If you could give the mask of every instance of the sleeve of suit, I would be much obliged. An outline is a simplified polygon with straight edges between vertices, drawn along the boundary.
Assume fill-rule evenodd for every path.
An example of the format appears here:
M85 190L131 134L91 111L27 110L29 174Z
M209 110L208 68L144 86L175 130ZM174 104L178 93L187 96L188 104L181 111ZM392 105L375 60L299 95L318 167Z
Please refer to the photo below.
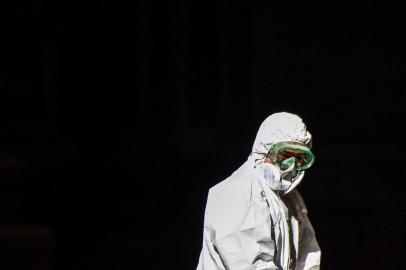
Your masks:
M272 238L269 224L266 220L262 220L254 217L263 216L258 213L268 209L265 201L263 206L254 201L244 206L233 205L239 208L239 214L235 217L235 211L231 213L229 212L234 209L228 209L227 205L231 201L223 201L224 199L233 200L232 196L225 198L212 197L209 193L205 214L203 238L203 245L199 260L197 270L243 270L247 269L264 270L277 270L278 268L273 262L275 250L275 244ZM233 230L229 233L222 233L221 228L223 224L232 225L238 223L237 229ZM220 228L220 231L216 231L216 227Z
M298 198L302 207L302 222L300 230L299 247L298 265L297 270L320 270L321 251L319 245L317 241L315 232L310 221L308 217L308 213L307 208L301 196L299 194Z

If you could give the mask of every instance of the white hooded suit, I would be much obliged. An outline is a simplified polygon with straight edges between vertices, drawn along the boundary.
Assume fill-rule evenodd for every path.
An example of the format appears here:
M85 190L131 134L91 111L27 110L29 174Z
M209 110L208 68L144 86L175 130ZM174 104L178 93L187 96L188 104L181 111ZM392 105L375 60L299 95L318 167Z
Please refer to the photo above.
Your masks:
M271 145L281 141L294 141L306 144L310 142L311 137L300 117L287 113L275 113L268 117L262 124L258 132L254 143L252 152L247 161L229 177L211 188L209 191L205 213L202 250L200 256L197 270L308 270L320 269L320 249L315 237L315 233L307 216L307 210L302 198L297 190L293 190L298 183L294 183L284 196L271 189L260 174L258 166L263 160Z

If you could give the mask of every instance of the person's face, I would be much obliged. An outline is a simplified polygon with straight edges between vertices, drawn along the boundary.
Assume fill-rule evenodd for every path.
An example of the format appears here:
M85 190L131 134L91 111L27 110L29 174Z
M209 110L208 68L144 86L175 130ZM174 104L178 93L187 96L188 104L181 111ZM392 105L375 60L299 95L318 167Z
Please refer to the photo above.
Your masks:
M266 157L264 161L264 162L274 164L270 158Z
M305 163L305 155L303 152L296 150L288 149L290 150L285 150L280 152L278 155L278 157L279 161L283 161L292 157L295 157L296 159L296 166L298 167L302 167Z
M294 157L296 158L296 166L299 167L303 166L305 163L305 155L303 152L295 150L285 150L278 154L279 158L279 162L280 160L281 162L289 158ZM266 157L264 161L265 162L269 163L274 164L272 160L268 157Z

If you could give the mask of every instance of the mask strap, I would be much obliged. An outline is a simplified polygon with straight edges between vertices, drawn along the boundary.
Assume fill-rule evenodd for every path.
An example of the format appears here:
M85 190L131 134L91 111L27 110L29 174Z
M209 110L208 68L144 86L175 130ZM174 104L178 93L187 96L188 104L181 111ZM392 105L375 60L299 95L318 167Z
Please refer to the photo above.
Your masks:
M257 152L252 152L250 155L250 156L255 153L255 154L262 155L264 156L261 158L255 159L254 162L256 164L258 160L264 159L262 158L264 157L268 154Z

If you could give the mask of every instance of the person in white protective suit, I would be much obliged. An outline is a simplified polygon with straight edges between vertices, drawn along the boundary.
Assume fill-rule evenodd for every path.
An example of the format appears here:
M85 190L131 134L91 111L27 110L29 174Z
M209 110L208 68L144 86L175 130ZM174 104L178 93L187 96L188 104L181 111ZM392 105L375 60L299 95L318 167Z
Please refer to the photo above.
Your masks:
M299 116L284 112L270 115L261 125L258 132L250 155L246 162L230 176L211 188L208 195L204 219L203 244L198 263L197 270L299 270L320 269L320 260L321 252L315 236L314 230L307 216L308 211L300 194L295 188L302 180L306 170L314 163L314 156L311 152L311 135Z

